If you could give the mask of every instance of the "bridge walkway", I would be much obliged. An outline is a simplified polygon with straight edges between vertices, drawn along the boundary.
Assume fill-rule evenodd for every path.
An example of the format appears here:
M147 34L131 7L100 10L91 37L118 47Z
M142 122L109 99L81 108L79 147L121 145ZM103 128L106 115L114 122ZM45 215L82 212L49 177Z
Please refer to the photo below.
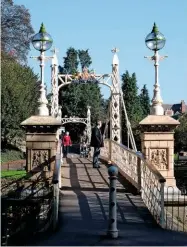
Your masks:
M109 182L107 168L103 163L100 169L93 168L90 159L79 158L78 154L71 154L70 158L64 159L64 163L62 167L62 187L60 193L60 201L59 214L60 218L59 223L59 228L55 233L47 234L44 238L36 239L30 245L41 246L99 246L126 245L147 246L186 245L187 241L187 235L181 233L173 232L161 229L155 222L141 199L140 195L137 194L135 189L123 178L119 176L117 184L117 218L118 222L119 238L116 240L107 239L106 235L108 222L109 196L108 188Z

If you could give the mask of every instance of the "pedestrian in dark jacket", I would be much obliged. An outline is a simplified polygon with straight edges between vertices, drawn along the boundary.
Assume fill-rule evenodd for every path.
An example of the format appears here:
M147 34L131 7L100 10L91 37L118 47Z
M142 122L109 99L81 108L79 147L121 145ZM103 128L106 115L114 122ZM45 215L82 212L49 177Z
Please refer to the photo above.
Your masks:
M103 138L102 134L100 129L102 124L101 125L101 121L97 121L96 125L92 130L91 143L91 147L94 147L93 162L93 168L100 168L99 164L98 164L100 152L100 148L103 147L104 147Z

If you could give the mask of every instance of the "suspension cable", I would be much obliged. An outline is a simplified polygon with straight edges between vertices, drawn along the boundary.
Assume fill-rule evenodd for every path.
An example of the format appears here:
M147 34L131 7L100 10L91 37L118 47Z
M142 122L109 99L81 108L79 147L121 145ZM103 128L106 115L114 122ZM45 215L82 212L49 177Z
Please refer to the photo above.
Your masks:
M137 149L134 137L132 130L131 125L129 121L126 109L125 104L123 97L123 93L121 89L120 92L121 100L123 108L125 114L126 124L128 135L127 139L128 138L130 138L130 140L133 150L137 151ZM129 140L128 141L129 143Z
M110 120L110 108L111 100L110 100L108 105L107 116L106 120L105 127L103 135L104 139L105 137L105 136L108 124Z
M129 136L130 138L131 145L133 150L137 151L137 149L135 141L132 130L131 125L129 121L126 109L125 104L123 97L123 93L120 87L120 84L119 87L119 93L121 97L121 100L123 108L125 115L126 122L127 132L128 144L129 142ZM116 73L114 73L115 80L119 82L119 79Z

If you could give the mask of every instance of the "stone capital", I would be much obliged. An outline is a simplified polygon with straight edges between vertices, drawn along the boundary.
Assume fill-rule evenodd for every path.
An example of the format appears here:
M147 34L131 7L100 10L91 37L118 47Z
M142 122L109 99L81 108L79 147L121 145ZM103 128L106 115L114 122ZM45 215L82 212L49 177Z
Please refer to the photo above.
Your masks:
M55 118L51 116L31 116L31 117L25 120L20 125L26 129L26 131L33 132L56 132L58 128L62 125L61 120Z
M165 115L149 115L145 118L139 123L141 131L144 132L174 132L174 130L180 123L180 122L176 120L169 116Z

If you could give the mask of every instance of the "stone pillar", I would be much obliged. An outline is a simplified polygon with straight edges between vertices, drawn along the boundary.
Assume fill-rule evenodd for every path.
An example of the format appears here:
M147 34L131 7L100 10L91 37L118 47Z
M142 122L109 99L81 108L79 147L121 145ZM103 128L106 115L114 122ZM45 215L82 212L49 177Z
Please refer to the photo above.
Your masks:
M142 152L147 160L151 161L151 162L159 171L165 178L167 187L171 186L176 187L176 181L174 175L174 131L175 127L181 123L174 119L169 116L163 115L161 116L157 115L149 115L139 123L141 127L142 132L141 137L141 142Z
M21 125L25 128L26 132L26 168L27 172L31 171L33 172L48 171L52 171L54 167L55 158L56 152L57 139L56 138L57 129L61 126L61 121L54 118L55 117L47 116L31 116L31 117L22 122Z

